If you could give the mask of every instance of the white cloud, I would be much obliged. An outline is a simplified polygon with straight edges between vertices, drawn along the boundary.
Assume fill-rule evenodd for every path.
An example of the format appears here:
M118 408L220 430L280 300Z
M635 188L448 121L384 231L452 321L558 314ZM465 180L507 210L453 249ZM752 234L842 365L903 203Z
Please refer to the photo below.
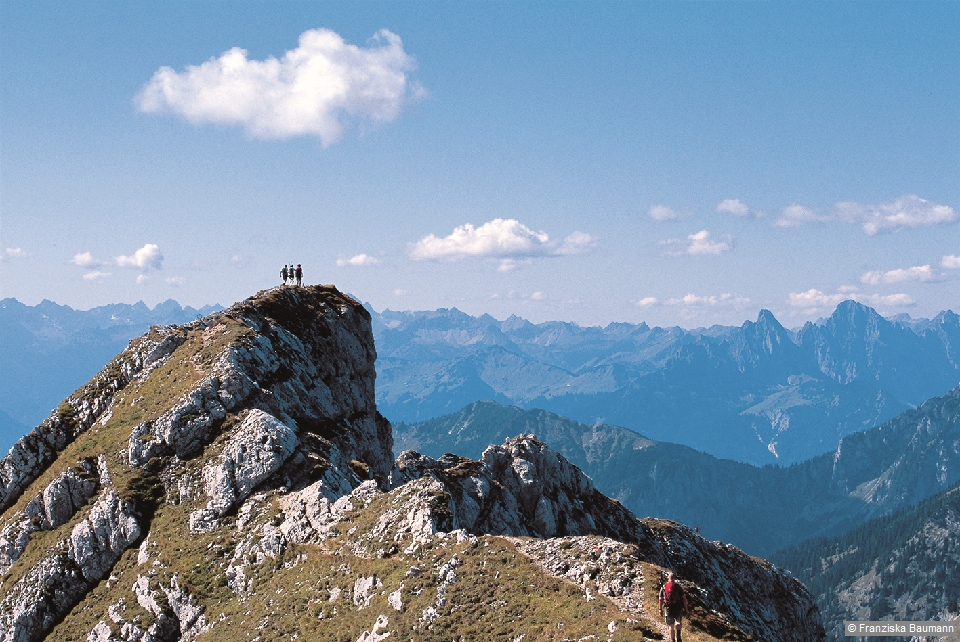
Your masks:
M139 274L136 279L136 283L141 284L145 283L148 279L148 277L143 274Z
M560 245L553 253L559 255L572 255L584 253L596 245L596 239L588 234L576 231L566 237Z
M663 205L656 205L651 207L650 207L647 213L649 217L655 220L660 221L673 220L679 218L678 214L669 208Z
M750 299L738 294L725 293L718 295L709 295L703 296L690 293L681 298L672 298L665 301L669 305L700 306L704 305L715 306L742 306L749 303Z
M826 294L816 289L811 289L801 293L789 293L788 302L791 306L809 308L834 307L843 301L853 298L849 292L839 292L835 294Z
M748 206L738 199L726 199L717 205L716 210L717 213L728 213L738 217L747 217L751 216L760 217L764 214L759 211L751 211Z
M135 251L132 256L118 256L115 260L117 266L122 267L136 268L141 270L152 268L157 270L162 269L162 262L164 258L157 245L148 243L141 248Z
M791 205L783 210L775 225L782 227L795 227L807 223L830 222L843 222L861 225L864 232L871 236L881 232L888 232L951 223L957 220L957 213L952 207L936 204L914 195L904 195L889 203L876 205L870 205L849 201L835 203L831 211L824 212L818 211L799 205Z
M812 313L819 309L836 307L839 303L851 299L874 307L889 308L900 308L915 305L914 299L907 294L899 293L887 295L873 294L869 295L858 293L848 287L839 289L837 293L829 294L813 289L800 293L793 293L789 294L788 302L791 306L803 308Z
M179 73L169 67L161 67L135 98L136 107L145 112L168 111L182 116L195 125L208 123L242 125L250 136L265 139L280 139L303 135L317 136L325 147L342 139L344 117L385 122L393 121L409 98L421 96L425 91L408 80L408 72L415 67L414 59L405 52L400 38L386 29L379 30L366 49L348 44L335 32L325 29L313 29L300 34L298 48L286 52L280 59L270 57L262 61L248 59L246 50L236 47L197 66L189 66Z
M529 297L533 300L539 301L544 299L545 298L542 292L538 291L535 292Z
M658 303L658 299L654 297L645 297L635 302L635 305L639 307L647 307L655 305Z
M14 248L5 248L0 254L0 261L6 261L13 258L25 258L31 255L19 247Z
M364 254L359 254L347 259L341 258L336 260L336 265L340 267L351 266L368 266L377 265L381 262L374 257Z
M414 260L455 260L478 257L500 258L499 271L509 271L520 265L530 263L533 257L560 256L584 253L595 245L595 239L588 234L577 231L567 236L561 243L551 242L548 234L543 231L536 232L514 219L503 219L497 218L478 227L468 224L456 227L450 235L442 238L430 234L410 246L409 255Z
M941 262L941 266L945 268L952 269L956 269L960 268L960 255L943 255Z
M395 296L402 296L408 294L408 290L402 289L395 289L394 292L393 292Z
M853 202L836 203L835 207L841 219L853 221L861 224L864 231L870 236L880 232L950 223L957 219L957 214L951 207L930 202L915 195L903 195L891 203L878 205L865 205Z
M793 204L782 209L780 217L773 224L780 227L796 227L806 223L823 222L831 219L809 208L797 204Z
M183 277L172 277L165 279L165 283L169 285L178 286L183 285L187 280Z
M907 294L901 293L887 295L881 295L875 294L865 297L862 301L868 303L874 307L907 307L915 304L915 300Z
M659 243L664 254L672 256L689 255L717 255L732 250L731 237L725 235L723 240L713 240L711 234L706 230L702 230L687 236L686 240L680 239L667 239Z
M915 266L904 269L898 269L885 272L879 271L873 271L865 273L861 278L861 282L872 285L898 283L911 281L926 282L938 281L943 279L943 275L934 273L929 265Z
M528 258L519 260L510 258L500 259L497 271L502 272L509 272L522 265L528 265L532 264L532 259Z
M70 262L80 267L89 267L105 265L104 261L95 260L90 252L84 252L82 253L77 253Z
M108 272L97 271L93 271L87 273L83 275L82 279L89 281L94 281L101 280L112 275Z

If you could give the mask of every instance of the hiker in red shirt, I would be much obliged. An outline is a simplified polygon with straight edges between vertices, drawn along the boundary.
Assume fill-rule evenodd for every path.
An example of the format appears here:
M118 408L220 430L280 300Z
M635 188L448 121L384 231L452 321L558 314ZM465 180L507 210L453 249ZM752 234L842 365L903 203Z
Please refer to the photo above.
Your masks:
M682 642L681 630L682 624L682 617L688 613L688 604L683 590L676 578L675 573L670 572L668 580L660 590L658 601L658 608L665 618L665 622L670 629L670 642Z

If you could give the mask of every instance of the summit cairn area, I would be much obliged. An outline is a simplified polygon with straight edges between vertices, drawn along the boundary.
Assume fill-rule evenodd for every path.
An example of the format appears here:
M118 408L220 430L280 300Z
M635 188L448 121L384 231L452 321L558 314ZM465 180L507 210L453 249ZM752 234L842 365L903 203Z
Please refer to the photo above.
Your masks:
M375 408L375 353L369 312L332 286L268 289L223 311L183 326L155 327L135 341L0 460L0 641L27 642L46 638L89 641L264 640L607 640L664 639L665 630L656 611L656 594L668 569L677 570L692 605L685 640L818 641L825 637L818 610L804 586L771 565L727 545L706 541L684 525L653 519L639 520L619 503L601 494L577 467L529 434L487 448L478 461L448 454L436 460L408 450L393 461L391 426Z

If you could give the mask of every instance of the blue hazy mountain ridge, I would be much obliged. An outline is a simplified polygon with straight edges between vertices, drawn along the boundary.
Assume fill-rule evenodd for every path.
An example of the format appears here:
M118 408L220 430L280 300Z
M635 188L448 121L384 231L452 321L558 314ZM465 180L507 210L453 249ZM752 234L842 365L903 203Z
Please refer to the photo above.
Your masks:
M222 308L218 306L206 306L200 309L182 306L172 300L157 304L152 310L142 302L135 304L113 304L82 311L46 300L34 306L28 306L14 299L0 299L0 399L0 450L6 451L17 439L42 421L60 401L89 379L126 346L129 340L141 335L152 325L188 322Z
M622 323L597 328L561 322L532 323L513 316L501 322L488 315L473 317L455 309L420 312L371 311L378 352L378 405L392 421L417 422L450 413L483 398L527 408L540 408L590 424L598 422L622 425L658 441L677 442L719 457L755 464L792 464L835 449L842 437L874 426L951 389L960 381L960 317L948 310L929 320L885 319L872 308L847 300L828 318L790 332L768 310L740 326L688 330Z
M450 415L415 424L394 423L394 451L411 449L436 458L448 452L477 459L489 444L499 444L516 434L533 433L591 476L599 490L620 501L637 515L664 518L699 527L705 537L733 543L750 554L762 556L810 537L837 535L867 520L914 505L960 481L960 385L941 397L931 399L879 426L842 438L837 450L788 467L761 467L717 458L682 445L653 441L631 430L614 425L581 423L543 410L525 410L488 401L474 403Z

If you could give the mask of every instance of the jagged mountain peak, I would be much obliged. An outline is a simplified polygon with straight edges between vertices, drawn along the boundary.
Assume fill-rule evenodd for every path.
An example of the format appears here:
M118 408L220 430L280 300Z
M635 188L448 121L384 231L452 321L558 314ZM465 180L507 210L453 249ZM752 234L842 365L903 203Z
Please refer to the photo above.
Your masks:
M651 599L668 567L682 572L697 610L691 620L703 639L819 640L824 634L809 596L797 581L732 547L708 542L681 525L636 517L617 502L602 495L576 466L528 434L487 449L478 462L450 454L435 460L408 452L392 461L392 430L374 404L375 358L370 315L357 301L329 286L272 288L206 318L178 326L155 327L127 348L0 461L0 639L26 642L45 638L114 641L236 640L244 637L371 640L387 636L445 640L454 632L475 640L601 636L614 642L663 631Z

